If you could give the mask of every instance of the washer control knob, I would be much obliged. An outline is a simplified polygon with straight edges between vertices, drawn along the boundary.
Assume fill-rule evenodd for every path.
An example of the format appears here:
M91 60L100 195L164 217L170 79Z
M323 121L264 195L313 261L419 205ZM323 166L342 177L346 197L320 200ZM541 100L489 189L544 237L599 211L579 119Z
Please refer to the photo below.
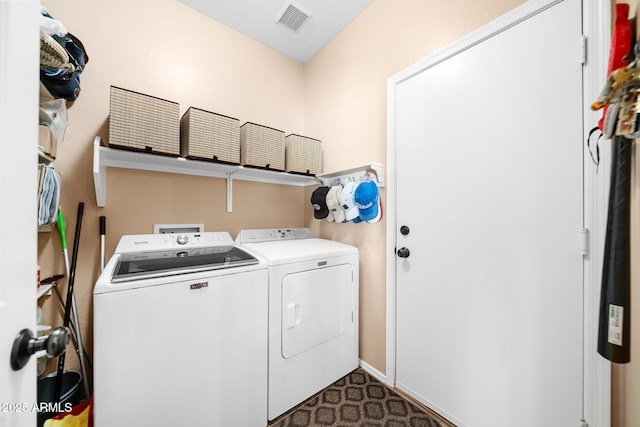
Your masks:
M177 243L181 245L188 243L189 239L188 235L186 234L179 234L177 237Z

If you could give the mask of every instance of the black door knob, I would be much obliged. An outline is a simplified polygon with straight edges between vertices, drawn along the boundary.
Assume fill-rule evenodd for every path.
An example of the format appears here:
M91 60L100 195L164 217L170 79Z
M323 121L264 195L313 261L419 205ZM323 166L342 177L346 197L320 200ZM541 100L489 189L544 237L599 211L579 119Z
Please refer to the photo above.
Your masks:
M408 258L410 255L410 251L408 248L404 247L403 247L397 250L397 256L401 258Z
M400 232L401 234L406 236L407 235L410 233L410 230L408 226L404 225L400 227Z
M58 327L53 330L49 336L35 338L29 329L24 329L19 333L14 341L11 353L11 366L13 370L20 370L26 365L31 355L41 350L45 349L48 357L56 357L65 352L67 346L70 340L70 332L68 328L64 327Z

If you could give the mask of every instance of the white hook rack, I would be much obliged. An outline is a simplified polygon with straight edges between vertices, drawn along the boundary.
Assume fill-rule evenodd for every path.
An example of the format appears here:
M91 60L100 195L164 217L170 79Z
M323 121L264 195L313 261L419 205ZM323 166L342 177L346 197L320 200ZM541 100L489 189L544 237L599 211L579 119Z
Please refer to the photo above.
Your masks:
M384 187L384 165L373 162L343 170L327 173L319 174L315 177L323 183L323 185L330 186L337 183L343 184L350 181L360 182L365 175L369 177L369 179L377 183L377 187Z

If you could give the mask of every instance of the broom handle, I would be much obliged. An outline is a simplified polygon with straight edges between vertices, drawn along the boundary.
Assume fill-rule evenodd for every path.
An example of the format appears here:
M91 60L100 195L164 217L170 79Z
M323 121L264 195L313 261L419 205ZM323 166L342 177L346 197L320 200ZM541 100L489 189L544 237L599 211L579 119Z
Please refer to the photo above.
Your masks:
M100 216L100 242L101 246L100 259L100 272L102 273L104 269L105 263L105 245L106 223L106 217L104 216Z

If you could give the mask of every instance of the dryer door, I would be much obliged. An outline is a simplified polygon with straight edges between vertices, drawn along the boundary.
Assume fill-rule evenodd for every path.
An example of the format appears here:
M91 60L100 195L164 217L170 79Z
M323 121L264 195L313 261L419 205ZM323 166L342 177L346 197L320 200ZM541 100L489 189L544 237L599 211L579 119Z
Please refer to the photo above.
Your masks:
M285 276L282 282L282 357L291 358L349 331L354 322L353 279L353 272L350 264L341 265L295 273Z

